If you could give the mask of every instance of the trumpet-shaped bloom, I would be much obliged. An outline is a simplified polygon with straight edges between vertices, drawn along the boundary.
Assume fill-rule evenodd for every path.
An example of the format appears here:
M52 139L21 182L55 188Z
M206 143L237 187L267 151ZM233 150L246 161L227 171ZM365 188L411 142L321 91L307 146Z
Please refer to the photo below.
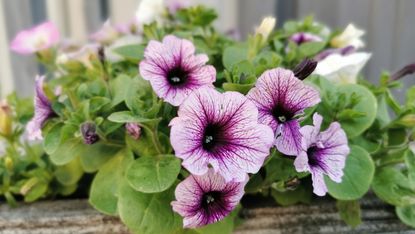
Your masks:
M324 179L324 174L328 176L332 181L339 183L342 181L343 171L345 164L346 158L350 150L348 146L347 136L338 122L332 122L326 131L320 132L322 118L319 114L315 113L313 117L313 126L305 126L300 129L303 136L302 151L296 158L294 162L295 167L298 172L311 172L313 184L314 193L320 196L325 196L327 189Z
M34 116L27 125L26 129L28 134L28 140L41 140L43 139L41 130L45 122L50 118L55 115L54 111L52 109L51 103L45 94L43 90L43 86L44 76L36 76L36 83L34 103Z
M145 80L149 80L153 89L157 95L174 106L179 106L192 91L203 86L209 86L213 87L212 83L216 80L216 71L214 67L210 65L205 65L208 60L207 55L203 54L195 55L195 47L190 41L170 35L164 38L162 43L153 40L149 42L144 54L145 59L140 64L140 74Z
M116 40L120 35L120 33L117 29L116 27L111 24L110 20L107 20L98 31L90 35L90 39L98 43L105 44L109 44Z
M195 175L191 175L183 181L176 187L175 194L176 200L171 203L174 211L180 214L183 218L183 226L186 228L193 228L202 226L219 221L226 217L238 204L244 193L244 187L247 181L247 177L243 182L226 182L222 176L214 172L211 168L206 174L199 176Z
M303 113L304 109L315 105L320 102L319 92L312 87L304 84L302 81L295 77L292 71L280 68L264 71L257 81L255 87L250 90L247 97L255 103L259 111L259 122L267 125L271 127L275 134L275 145L279 151L287 155L297 155L301 148L301 142L300 125L297 116Z
M360 29L355 27L353 24L349 24L344 30L342 33L334 37L331 41L331 45L336 48L341 48L349 46L352 46L357 49L364 47L364 43L361 38L365 33L364 31Z
M51 22L46 22L41 24L30 29L24 30L18 33L14 39L11 44L11 49L16 52L22 54L30 54L47 49L58 43L60 37L59 32L56 26Z
M322 38L316 35L310 33L304 32L299 32L292 35L291 35L289 39L299 45L303 43L310 42L318 42L322 41Z
M348 55L332 54L328 56L322 60L318 62L317 66L314 72L314 74L322 75L329 80L335 83L345 84L350 83L356 83L358 74L371 57L371 53L360 52L349 54Z
M273 134L270 128L266 125L258 124L258 111L254 104L241 94L236 92L226 92L222 94L211 88L200 88L192 93L179 108L178 116L171 121L171 132L170 139L176 156L183 159L182 165L193 174L200 175L206 174L210 165L217 172L224 177L226 181L243 181L246 177L246 173L257 173L269 153L273 140Z

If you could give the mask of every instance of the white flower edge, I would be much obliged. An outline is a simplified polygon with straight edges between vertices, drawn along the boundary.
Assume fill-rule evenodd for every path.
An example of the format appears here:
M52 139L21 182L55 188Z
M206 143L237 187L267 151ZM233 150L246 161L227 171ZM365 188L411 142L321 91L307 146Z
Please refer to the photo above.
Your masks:
M333 54L326 57L326 58L319 62L313 74L320 75L335 83L344 84L352 83L353 84L357 82L357 76L361 70L365 65L371 57L371 53L361 52L351 54L347 55Z
M137 11L135 12L135 16L137 23L141 26L147 24L149 24L155 21L159 23L163 23L163 16L165 9L165 5L163 0L142 0L139 5Z
M336 48L341 48L349 46L353 46L357 49L364 47L365 45L361 38L365 33L365 31L358 28L353 24L349 24L344 30L342 33L334 37L331 41L331 45Z

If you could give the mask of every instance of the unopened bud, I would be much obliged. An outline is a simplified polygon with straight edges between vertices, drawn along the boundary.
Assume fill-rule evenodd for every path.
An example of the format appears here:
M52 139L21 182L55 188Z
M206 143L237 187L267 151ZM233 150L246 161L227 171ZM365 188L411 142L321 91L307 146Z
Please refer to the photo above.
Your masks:
M6 158L5 156L5 166L8 172L12 172L13 170L14 165L13 163L13 159L12 161L11 157L7 156Z
M1 101L0 104L0 134L5 136L9 136L11 134L12 130L12 119L10 106L4 101Z
M97 133L96 132L96 127L95 123L91 122L86 122L81 125L80 130L82 134L84 141L84 143L90 145L96 143L99 139L99 137Z
M398 124L405 127L414 127L415 125L415 114L408 114L404 116L397 121Z
M315 69L317 67L317 63L316 61L312 59L306 58L299 64L295 67L293 71L295 76L296 77L301 80L303 80L309 76Z
M20 188L20 192L22 195L26 195L32 188L36 186L39 181L38 178L34 177L32 178L31 178L25 182L23 186Z
M273 17L267 17L263 19L259 27L256 28L256 32L254 32L258 35L261 35L263 39L263 41L267 40L270 34L273 30L275 26L276 22L276 19Z
M128 134L134 139L137 140L140 138L141 134L141 127L136 123L127 123L125 126Z
M401 78L402 78L407 75L413 74L415 71L415 63L407 65L392 75L391 74L391 79L392 81L399 80Z

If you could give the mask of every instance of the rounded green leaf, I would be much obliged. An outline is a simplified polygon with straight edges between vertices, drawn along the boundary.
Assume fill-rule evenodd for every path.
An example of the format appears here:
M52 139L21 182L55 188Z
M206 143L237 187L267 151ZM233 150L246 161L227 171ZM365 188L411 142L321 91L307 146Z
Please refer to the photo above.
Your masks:
M344 175L341 183L336 183L332 181L327 177L325 177L325 181L328 189L329 194L335 198L341 200L354 200L359 198L363 196L369 190L374 174L375 170L375 166L373 161L369 154L362 147L350 145L350 149L351 151L346 160L346 164L344 170Z
M77 183L84 173L80 162L80 158L78 156L77 158L64 165L60 166L56 166L58 167L54 173L56 177L57 180L63 185L67 186L72 185Z
M84 149L82 140L78 138L73 138L66 141L57 148L50 156L51 161L55 164L58 165L64 165L68 163L77 156L81 155Z
M91 188L89 200L90 204L96 209L106 214L111 215L117 215L117 208L119 184L121 183L123 178L125 169L133 160L133 156L131 151L125 149L118 152L116 156L112 158L107 162L101 168L96 175L92 183Z
M180 216L173 212L170 204L174 197L174 189L172 188L160 193L143 193L136 191L128 185L128 184L125 180L121 183L118 198L118 209L120 217L124 224L134 233L160 234L165 233L175 233L181 229L182 223Z
M246 59L247 58L247 54L248 52L246 47L238 46L232 46L225 48L222 59L223 61L223 65L224 65L226 69L231 69L233 65L242 61Z
M359 98L359 102L353 107L353 111L356 111L360 113L364 113L364 115L356 117L351 120L350 119L344 120L340 120L341 125L347 134L349 138L351 138L359 135L371 126L375 119L377 114L377 103L376 99L370 90L363 86L355 84L349 84L347 85L337 86L337 93L345 93L347 97L355 93Z
M127 170L126 175L127 180L129 183L135 190L146 193L155 193L163 191L169 188L176 180L181 168L179 159L172 155L160 155L156 157L142 157L133 162Z
M227 83L223 83L223 89L226 91L235 91L239 92L243 94L247 94L249 91L254 85L255 84L245 84Z
M396 211L397 215L401 221L407 225L412 227L415 228L415 205L408 205L410 206L396 207Z

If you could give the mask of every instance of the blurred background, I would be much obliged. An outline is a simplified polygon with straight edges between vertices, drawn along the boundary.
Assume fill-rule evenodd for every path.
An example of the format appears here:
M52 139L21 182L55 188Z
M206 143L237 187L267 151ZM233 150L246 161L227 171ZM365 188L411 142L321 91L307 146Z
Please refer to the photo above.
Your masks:
M275 16L278 20L279 27L288 19L301 19L309 15L313 15L315 19L333 28L343 29L350 22L367 31L363 39L367 42L364 50L374 53L364 71L365 78L376 83L382 70L396 71L406 64L415 62L415 26L415 0L270 0L194 0L212 7L218 11L219 19L216 24L221 31L238 30L243 38L254 30L264 16ZM39 67L36 63L34 56L24 56L12 53L9 48L10 42L19 31L50 19L60 28L62 36L79 41L87 40L89 34L99 29L104 21L110 18L113 23L127 23L133 18L140 0L0 0L0 95L4 96L14 89L22 96L28 96L32 95L35 74L39 73ZM409 76L405 81L407 87L415 84L415 79Z

